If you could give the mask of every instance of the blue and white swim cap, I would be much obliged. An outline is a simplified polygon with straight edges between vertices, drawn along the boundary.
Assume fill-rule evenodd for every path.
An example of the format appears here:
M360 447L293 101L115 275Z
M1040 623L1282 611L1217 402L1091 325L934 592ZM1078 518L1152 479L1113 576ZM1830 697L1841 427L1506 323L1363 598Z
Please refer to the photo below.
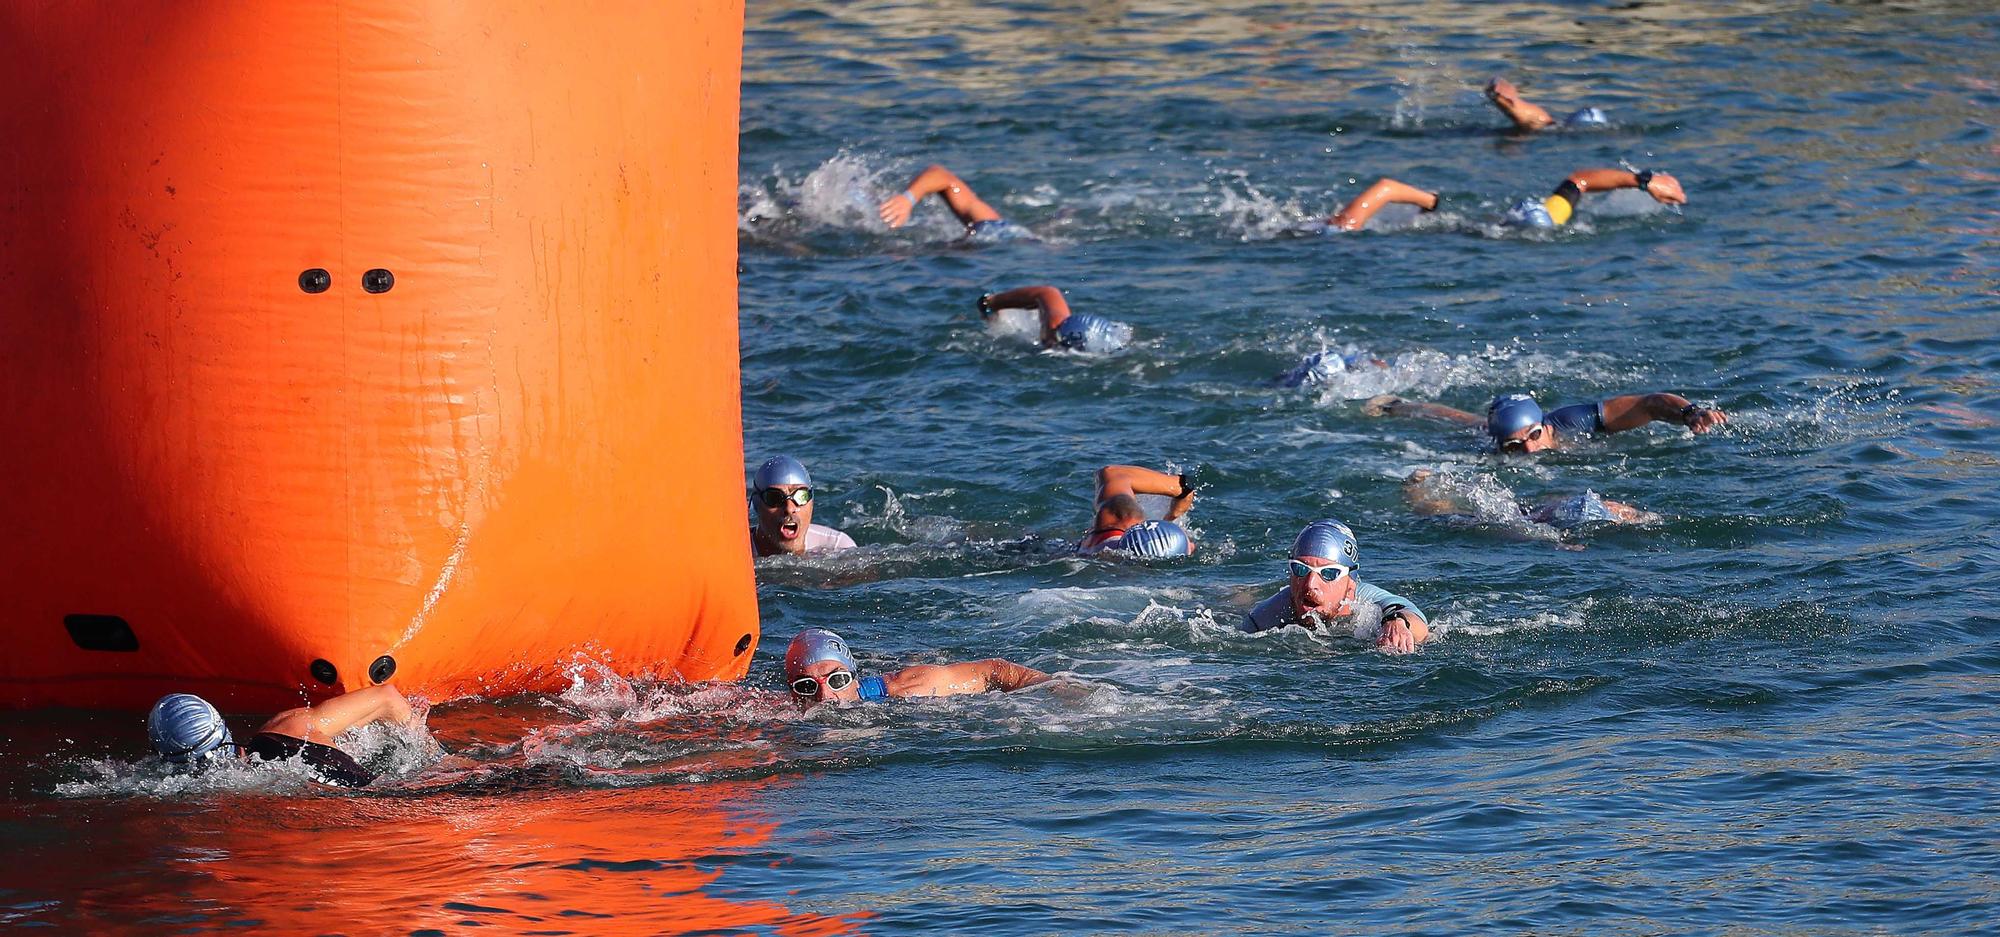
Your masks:
M1128 528L1122 536L1105 545L1105 550L1116 550L1135 557L1164 558L1190 555L1193 550L1192 542L1184 528L1172 521L1149 520Z
M1510 226L1549 229L1556 227L1555 221L1541 199L1524 198L1513 205L1504 216L1503 223Z
M752 484L752 491L760 491L778 485L812 485L811 477L802 463L792 457L781 455L768 460L756 471Z
M195 695L176 692L160 699L150 711L147 720L149 738L156 753L173 763L187 765L206 759L224 746L231 744L233 739L221 715L210 703Z
M1547 513L1547 524L1563 528L1572 528L1594 523L1616 522L1618 518L1595 492L1587 490L1583 493L1566 498L1552 507Z
M799 633L790 643L785 656L784 667L787 678L798 676L807 666L826 661L835 661L851 672L856 669L856 663L845 641L837 634L829 630L820 628L809 628Z
M1564 121L1564 125L1571 128L1586 127L1602 127L1610 125L1608 119L1604 111L1596 107L1585 107L1569 115Z
M1290 558L1295 559L1308 556L1321 557L1332 560L1351 569L1358 568L1358 544L1350 528L1340 521L1331 518L1315 521L1304 528L1297 536L1290 552Z
M1516 393L1497 397L1488 405L1486 432L1494 439L1503 439L1544 421L1544 413L1531 395Z

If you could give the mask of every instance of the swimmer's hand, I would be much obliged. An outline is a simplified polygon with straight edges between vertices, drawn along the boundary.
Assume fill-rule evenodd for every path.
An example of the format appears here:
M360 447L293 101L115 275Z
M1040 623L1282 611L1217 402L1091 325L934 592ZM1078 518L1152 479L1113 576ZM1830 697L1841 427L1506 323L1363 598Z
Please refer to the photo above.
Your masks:
M1694 433L1704 433L1727 423L1727 415L1720 410L1691 405L1682 412L1683 423Z
M915 208L916 199L906 191L898 193L883 201L878 207L878 217L891 229L903 226L909 219Z
M1651 175L1644 189L1646 193L1662 204L1673 205L1683 205L1688 202L1680 183L1671 175L1656 172Z
M994 313L991 303L992 294L981 294L976 303L977 310L982 319L991 319Z
M1383 620L1378 630L1376 646L1388 653L1400 654L1413 653L1416 647L1416 641L1413 630L1401 616Z
M1393 415L1395 407L1403 402L1401 398L1392 394L1382 394L1370 398L1363 403L1361 411L1364 415L1374 417L1383 417Z

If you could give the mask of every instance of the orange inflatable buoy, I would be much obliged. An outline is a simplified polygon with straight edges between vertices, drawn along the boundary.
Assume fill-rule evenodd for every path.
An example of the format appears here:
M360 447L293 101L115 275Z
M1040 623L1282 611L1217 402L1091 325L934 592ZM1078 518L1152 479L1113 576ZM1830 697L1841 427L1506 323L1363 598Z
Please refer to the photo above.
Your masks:
M0 705L138 708L175 689L203 694L227 709L271 709L387 680L434 698L545 687L580 653L626 674L692 680L741 678L759 630L743 506L735 272L736 143L742 19L738 0L612 5L343 0L255 4L122 1L0 4L0 622Z

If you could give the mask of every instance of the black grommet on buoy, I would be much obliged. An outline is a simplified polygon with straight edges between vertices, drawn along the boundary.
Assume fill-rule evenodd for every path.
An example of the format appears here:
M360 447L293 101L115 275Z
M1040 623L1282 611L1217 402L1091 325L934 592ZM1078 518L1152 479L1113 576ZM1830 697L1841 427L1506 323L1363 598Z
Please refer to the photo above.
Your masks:
M394 675L397 665L393 657L388 655L379 656L371 665L368 672L371 680L377 684L385 683Z
M298 282L302 291L309 294L315 294L324 292L330 288L332 281L330 273L325 268L312 268L304 271L299 275Z
M394 285L395 279L391 271L381 268L376 268L366 271L362 276L362 286L365 291L372 294L377 294L389 291Z
M332 686L337 682L338 678L337 670L331 662L324 659L314 659L309 666L309 671L314 680L324 685Z
M753 642L753 635L746 633L739 640L735 645L734 656L740 656L746 652L751 646Z

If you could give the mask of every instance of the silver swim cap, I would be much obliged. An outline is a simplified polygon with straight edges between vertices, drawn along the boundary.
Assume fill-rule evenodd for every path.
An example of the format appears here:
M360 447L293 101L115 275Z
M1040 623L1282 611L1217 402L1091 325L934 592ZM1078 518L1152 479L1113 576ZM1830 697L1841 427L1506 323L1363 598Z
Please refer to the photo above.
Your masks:
M193 694L175 693L162 698L152 708L147 719L148 733L154 750L169 761L184 765L205 759L233 740L220 713L208 702Z
M771 458L761 465L753 477L752 491L760 491L777 485L797 485L812 486L812 479L803 464L791 457L782 455Z
M1173 521L1151 520L1132 526L1120 537L1107 544L1105 549L1123 552L1133 557L1162 558L1190 555L1193 550L1192 542L1185 529Z
M1332 560L1351 569L1358 568L1358 544L1350 528L1342 522L1332 519L1323 519L1311 523L1298 534L1289 555L1294 559L1307 556L1321 557Z
M1511 226L1547 229L1557 227L1542 199L1522 199L1510 208L1503 219L1503 223Z
M1599 127L1608 126L1609 122L1604 111L1596 107L1585 107L1574 112L1565 119L1564 125L1568 127Z
M784 661L785 674L788 678L795 677L810 665L825 661L835 661L851 672L856 669L856 663L846 643L837 633L821 628L809 628L799 633L789 644Z

